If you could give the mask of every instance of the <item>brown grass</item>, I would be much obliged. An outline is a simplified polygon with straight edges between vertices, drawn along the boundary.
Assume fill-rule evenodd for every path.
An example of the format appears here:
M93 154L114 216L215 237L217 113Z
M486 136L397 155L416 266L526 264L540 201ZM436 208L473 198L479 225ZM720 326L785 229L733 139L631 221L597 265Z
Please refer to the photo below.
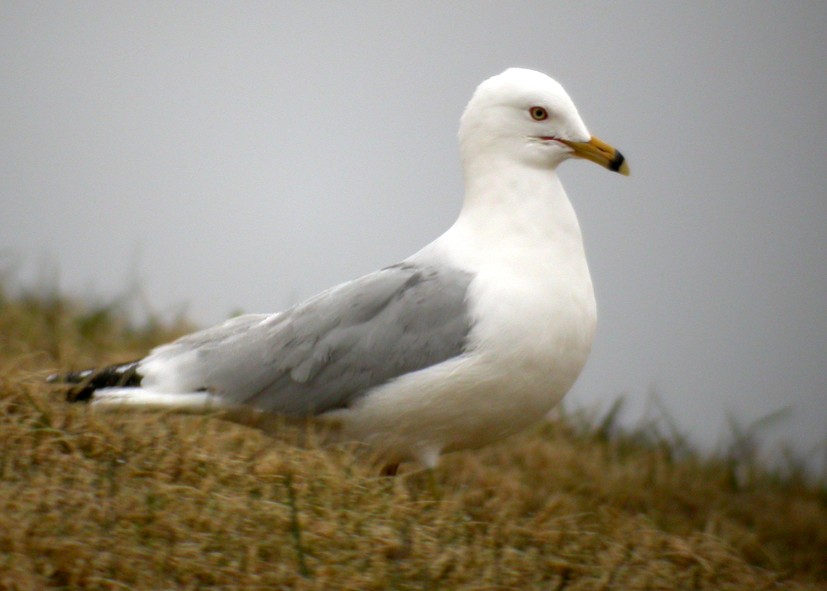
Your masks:
M58 298L7 298L0 297L0 589L546 589L824 589L827 584L827 491L794 473L783 478L753 466L677 453L665 440L643 442L635 433L610 437L571 418L553 422L489 448L447 456L438 469L382 479L344 450L302 449L252 430L204 417L182 417L165 414L101 414L83 405L67 405L42 383L47 370L134 358L184 328L153 325L135 330L109 307L83 308Z

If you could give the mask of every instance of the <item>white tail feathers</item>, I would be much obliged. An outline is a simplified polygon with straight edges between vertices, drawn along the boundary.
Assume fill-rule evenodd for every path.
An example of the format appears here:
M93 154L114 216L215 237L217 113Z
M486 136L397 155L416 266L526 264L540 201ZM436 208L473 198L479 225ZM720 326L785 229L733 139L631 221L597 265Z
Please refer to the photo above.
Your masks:
M207 413L230 408L224 401L212 394L205 392L175 393L167 393L151 391L140 388L104 388L94 392L91 403L95 407L140 409L153 410L173 410L182 412Z

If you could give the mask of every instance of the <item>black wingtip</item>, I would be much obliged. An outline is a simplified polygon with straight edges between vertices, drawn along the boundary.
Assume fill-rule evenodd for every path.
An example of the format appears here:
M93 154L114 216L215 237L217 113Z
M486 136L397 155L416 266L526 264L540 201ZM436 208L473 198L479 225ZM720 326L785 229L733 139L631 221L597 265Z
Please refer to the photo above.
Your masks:
M63 384L69 386L66 392L66 402L82 402L91 400L96 390L109 387L135 387L140 386L142 376L138 372L139 360L126 363L113 365L98 369L90 369L62 374L52 374L46 378L47 383L54 384Z
M73 386L66 391L65 399L67 403L87 402L91 401L93 397L96 388L88 384L85 385Z

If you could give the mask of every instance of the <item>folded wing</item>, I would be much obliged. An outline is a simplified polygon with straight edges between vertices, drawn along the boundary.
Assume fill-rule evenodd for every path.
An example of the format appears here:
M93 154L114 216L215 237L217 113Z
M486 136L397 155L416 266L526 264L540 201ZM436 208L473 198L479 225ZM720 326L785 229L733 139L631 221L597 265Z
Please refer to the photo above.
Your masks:
M257 409L295 417L310 416L349 406L368 390L404 374L426 368L464 353L471 325L465 300L472 276L458 270L402 263L345 283L281 313L270 315L245 315L157 348L138 365L142 389L170 394L205 392L230 405L245 404Z

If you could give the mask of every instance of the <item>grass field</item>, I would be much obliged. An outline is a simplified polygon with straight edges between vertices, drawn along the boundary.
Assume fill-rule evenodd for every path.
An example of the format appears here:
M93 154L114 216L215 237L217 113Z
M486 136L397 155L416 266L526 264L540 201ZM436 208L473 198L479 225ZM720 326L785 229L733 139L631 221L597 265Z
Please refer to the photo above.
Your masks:
M208 417L91 412L86 405L68 405L42 382L47 372L131 359L186 329L185 325L132 327L110 306L85 307L58 297L7 297L0 292L0 589L473 589L477 590L790 589L827 589L827 491L792 468L782 477L748 461L706 459L653 435L590 425L580 417L565 417L485 449L451 455L433 472L402 472L398 478L381 478L346 451L292 446L289 434L279 439Z

